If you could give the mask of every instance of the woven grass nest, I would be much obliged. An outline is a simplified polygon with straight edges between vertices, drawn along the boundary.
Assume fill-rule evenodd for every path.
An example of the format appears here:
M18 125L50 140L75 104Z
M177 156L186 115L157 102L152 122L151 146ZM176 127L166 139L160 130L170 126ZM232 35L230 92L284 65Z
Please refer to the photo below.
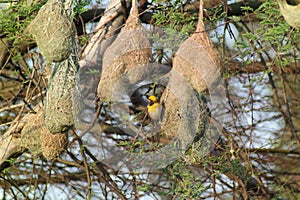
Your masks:
M48 160L52 160L55 158L60 156L65 149L67 145L68 141L66 133L55 134L51 134L48 130L43 121L43 109L39 109L36 114L30 114L25 118L26 124L23 128L21 132L21 147L28 149L33 156L37 156L41 154Z
M72 22L70 18L67 14L64 7L63 3L59 0L49 0L40 10L38 14L28 27L29 32L33 35L42 54L46 57L49 62L59 62L64 60L68 58L71 52L72 48L72 37L73 31L72 26Z
M196 136L187 134L185 128L200 135L201 133L206 126L207 120L207 114L206 110L207 104L200 97L202 92L204 92L218 79L220 67L218 53L214 48L204 28L203 17L203 1L200 1L199 16L196 32L181 44L174 57L172 70L170 74L170 80L168 86L162 96L162 99L165 103L166 110L165 111L165 120L162 126L165 135L171 138L174 137L180 138L180 139L184 149ZM188 118L194 118L199 121L190 122ZM195 96L198 100L196 101L191 97ZM194 105L194 109L189 106Z
M76 84L76 70L73 65L68 59L62 63L56 65L52 75L52 78L47 92L45 108L45 120L44 122L50 133L61 133L66 131L73 127L75 123L75 117L79 111L79 101L80 95L77 89Z
M142 65L148 64L150 62L151 56L150 42L149 42L146 31L142 27L138 17L138 9L136 0L133 1L132 9L124 27L121 32L115 40L107 49L104 54L103 59L103 69L97 92L99 97L101 101L110 101L113 93L115 89L115 85L122 76L132 70ZM132 83L133 83L140 78L138 77L132 77L133 80L127 80Z

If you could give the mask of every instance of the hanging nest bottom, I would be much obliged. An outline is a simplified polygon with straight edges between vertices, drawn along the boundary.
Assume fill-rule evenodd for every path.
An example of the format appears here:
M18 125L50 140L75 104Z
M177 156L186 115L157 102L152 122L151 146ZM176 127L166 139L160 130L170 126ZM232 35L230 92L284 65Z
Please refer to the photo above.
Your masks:
M52 134L48 131L45 131L41 133L40 138L41 143L41 147L43 154L44 157L48 160L52 160L60 156L67 146L68 142L67 134L64 133L60 134Z
M132 77L131 75L131 80L127 79L126 81L124 78L130 78L125 74L132 73L129 71L133 70L138 67L149 63L149 50L143 49L145 50L135 50L126 54L121 56L111 64L110 70L104 70L102 74L101 79L99 83L97 92L99 96L101 99L110 101L112 96L115 91L116 93L115 89L118 90L118 88L115 88L121 80L122 81L128 82L125 84L135 83L138 81L137 80L141 79L143 72L139 73L137 77Z
M150 43L148 39L147 32L142 29L135 29L131 30L125 30L120 33L116 39L107 49L104 54L103 59L103 69L100 81L98 86L97 93L101 100L110 101L116 85L117 85L119 80L123 78L123 82L126 74L137 68L141 66L149 63L151 58L151 54ZM135 83L141 79L143 72L141 72L138 77L131 77L131 80L128 80L128 83Z

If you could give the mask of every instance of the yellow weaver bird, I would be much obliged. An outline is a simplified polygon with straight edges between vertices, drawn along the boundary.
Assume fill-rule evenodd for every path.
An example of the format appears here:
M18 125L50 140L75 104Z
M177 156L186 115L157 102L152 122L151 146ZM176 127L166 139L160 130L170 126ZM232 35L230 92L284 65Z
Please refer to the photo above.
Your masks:
M151 118L151 122L155 127L157 124L157 123L162 121L162 117L163 107L157 98L153 95L151 95L148 99L147 112L149 116Z

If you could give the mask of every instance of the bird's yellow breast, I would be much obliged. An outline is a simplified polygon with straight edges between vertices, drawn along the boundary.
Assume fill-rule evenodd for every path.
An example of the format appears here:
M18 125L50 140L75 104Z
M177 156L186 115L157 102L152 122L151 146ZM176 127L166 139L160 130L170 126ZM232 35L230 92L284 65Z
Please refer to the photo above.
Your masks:
M151 105L149 105L147 106L148 112L156 112L159 108L160 110L161 105L159 103L155 103Z
M156 120L158 121L160 118L162 110L162 105L159 103L155 103L151 105L148 105L147 107L148 113L151 119Z

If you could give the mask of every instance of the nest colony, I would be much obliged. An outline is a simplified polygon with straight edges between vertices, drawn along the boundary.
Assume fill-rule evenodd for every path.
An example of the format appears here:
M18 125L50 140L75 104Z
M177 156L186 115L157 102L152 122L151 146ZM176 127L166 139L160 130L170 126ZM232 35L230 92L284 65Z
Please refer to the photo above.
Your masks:
M165 113L165 120L162 126L165 136L172 138L175 136L180 139L183 150L192 141L195 136L192 136L183 131L191 129L200 135L205 129L207 116L206 113L207 104L203 101L201 93L205 92L218 77L220 66L218 54L205 31L203 20L203 1L200 1L199 16L196 32L182 43L177 51L173 60L173 67L170 76L170 80L168 86L163 94L162 98L165 103L166 110ZM199 122L190 122L187 118L197 118ZM196 102L191 96L195 95L198 100ZM184 87L188 84L191 87ZM191 108L191 106L195 106L195 108ZM195 109L199 106L199 110ZM190 113L185 113L187 111Z
M51 160L59 156L67 145L67 131L74 126L74 118L75 114L73 111L78 109L73 107L79 104L73 104L77 101L78 94L76 84L76 75L79 67L77 57L76 45L73 30L71 18L72 2L67 0L64 5L61 0L49 0L40 10L36 17L29 26L28 30L32 33L42 54L47 58L48 62L57 62L52 73L47 93L45 108L38 111L36 115L28 114L27 121L21 133L22 137L21 146L27 148L34 155L43 154L46 159Z
M200 98L202 93L215 81L219 70L218 52L214 49L204 28L203 19L203 3L201 0L200 7L199 20L196 32L181 45L174 59L173 68L171 72L169 85L165 91L162 98L166 105L165 116L162 126L162 131L166 137L174 138L180 129L183 131L177 135L183 141L182 144L186 145L192 140L191 136L185 133L184 129L204 130L205 122L206 103ZM100 104L104 101L111 101L118 89L123 84L118 84L118 81L122 80L124 84L135 84L135 82L145 76L141 70L140 73L133 73L142 65L147 66L151 58L151 47L146 33L139 22L137 2L133 1L132 9L124 27L114 42L108 48L104 53L103 62L103 69L100 81L98 85L97 93L100 98ZM200 117L199 122L185 120L182 117L188 118L190 115ZM196 90L198 101L190 98ZM200 110L191 111L196 102L198 107L200 107ZM191 84L190 90L184 87ZM192 113L183 113L188 111Z
M49 160L59 156L67 144L67 137L66 132L74 126L75 116L74 110L78 110L77 104L78 94L76 84L76 75L79 67L77 59L76 45L71 22L71 13L67 13L67 9L72 10L71 1L66 1L64 5L61 0L49 0L41 9L38 14L29 27L29 30L35 38L42 54L51 62L57 62L52 74L50 84L47 93L45 108L44 113L41 108L36 115L30 114L24 119L28 122L23 128L22 133L22 146L30 150L34 156L41 153ZM217 52L213 48L208 36L205 32L202 16L202 1L200 1L200 9L199 20L196 32L181 45L176 54L168 88L164 92L163 97L166 107L165 121L162 125L162 130L166 136L174 137L178 130L179 125L185 120L186 113L181 113L181 109L191 111L190 115L200 115L204 117L203 113L192 111L195 101L191 99L189 94L193 95L194 90L198 93L197 98L215 80L219 67ZM118 90L118 81L131 72L137 70L141 66L148 66L151 59L151 47L147 35L140 22L138 16L138 11L137 0L133 0L132 9L124 27L114 42L106 50L103 57L103 69L97 92L100 98L100 103L104 101L110 101L115 91ZM191 140L190 136L184 132L185 129L191 129L199 130L199 126L203 127L204 120L200 118L199 123L187 121L183 126L183 131L179 135L183 142ZM145 75L141 72L127 77L129 83L133 85ZM191 90L181 86L191 84ZM206 110L205 105L200 105L202 111ZM181 75L184 79L177 76L176 73ZM172 89L176 89L175 93L172 93ZM201 57L195 59L195 55ZM199 102L203 102L199 98Z
M146 32L143 28L139 20L138 11L137 0L132 0L132 8L129 16L125 24L125 26L115 40L107 49L104 54L103 59L103 69L100 81L98 85L97 93L100 99L100 102L107 101L111 101L114 92L119 89L116 88L118 81L131 71L132 71L140 66L145 65L149 63L151 58L151 54L150 43L147 37ZM131 77L131 80L127 80L133 84L142 76L137 77Z

